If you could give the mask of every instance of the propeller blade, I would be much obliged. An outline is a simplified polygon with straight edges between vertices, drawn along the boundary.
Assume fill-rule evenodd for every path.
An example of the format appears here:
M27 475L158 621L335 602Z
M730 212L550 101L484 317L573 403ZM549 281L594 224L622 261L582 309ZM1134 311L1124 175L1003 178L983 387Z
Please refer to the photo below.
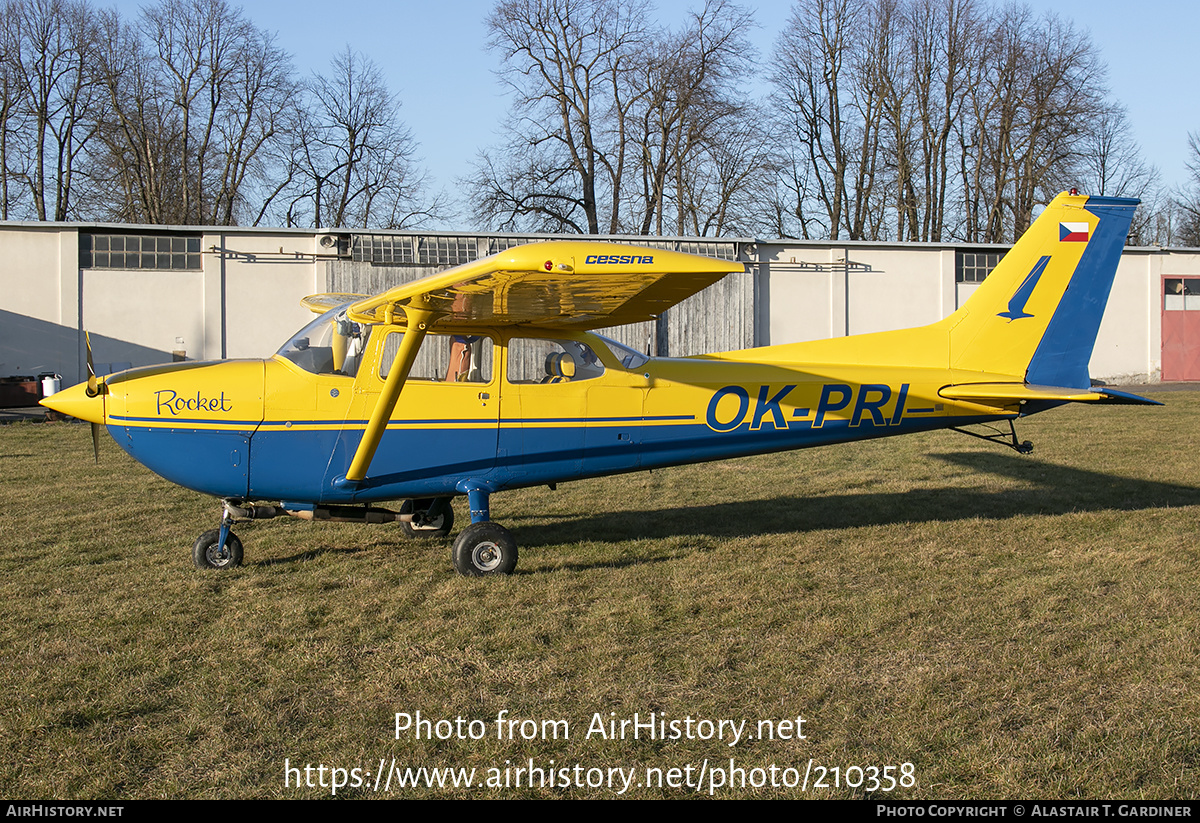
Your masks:
M95 397L100 394L100 387L95 369L89 332L84 330L87 357L86 361L88 376L86 392L88 397ZM91 430L95 462L99 464L100 432L100 424L92 421Z
M85 339L87 354L87 366L88 378L87 395L94 398L99 392L99 385L95 370L91 345L90 344L90 336L85 329Z

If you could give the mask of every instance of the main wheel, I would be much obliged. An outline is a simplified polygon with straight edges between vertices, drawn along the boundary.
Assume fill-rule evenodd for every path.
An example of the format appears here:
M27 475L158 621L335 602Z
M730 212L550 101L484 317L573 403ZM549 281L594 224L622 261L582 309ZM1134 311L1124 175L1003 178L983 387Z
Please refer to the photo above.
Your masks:
M504 527L492 522L481 522L468 525L455 541L452 552L453 561L457 571L465 576L503 575L512 573L518 561L517 545L510 532Z
M236 567L241 565L243 560L243 546L239 538L229 531L223 550L218 546L220 530L215 529L203 533L194 544L193 553L193 560L196 567L202 569L215 569L222 570Z
M435 517L429 518L419 525L406 521L400 521L401 530L409 537L434 538L446 537L451 531L454 520L453 509L449 499L444 499L442 503L441 512ZM435 499L421 499L417 500L404 500L400 510L401 514L410 514L418 511L425 512L434 504Z

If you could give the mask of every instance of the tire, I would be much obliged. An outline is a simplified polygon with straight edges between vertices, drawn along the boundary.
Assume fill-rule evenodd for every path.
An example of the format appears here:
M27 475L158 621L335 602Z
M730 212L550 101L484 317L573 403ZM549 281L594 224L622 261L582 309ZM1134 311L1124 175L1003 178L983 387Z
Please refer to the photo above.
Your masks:
M218 552L219 528L204 533L197 539L193 549L193 562L198 569L207 569L224 570L240 566L243 560L243 546L239 538L231 532L227 536L224 552Z
M401 528L405 535L411 538L444 538L450 534L454 520L453 509L449 499L445 499L442 510L440 515L419 526L407 521L399 521ZM418 500L405 500L400 509L401 514L408 514L417 511L427 511L434 502L434 499L420 499Z
M461 575L472 577L512 574L518 559L517 545L510 532L500 525L490 522L470 524L459 536L453 546L452 557L456 569Z

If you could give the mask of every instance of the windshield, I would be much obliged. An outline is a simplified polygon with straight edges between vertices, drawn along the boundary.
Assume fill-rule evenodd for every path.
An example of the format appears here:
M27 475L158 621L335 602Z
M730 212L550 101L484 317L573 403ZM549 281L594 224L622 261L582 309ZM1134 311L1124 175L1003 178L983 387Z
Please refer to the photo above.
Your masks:
M649 360L648 356L630 347L602 335L594 335L606 344L624 368L631 369L641 368Z
M318 317L299 331L278 350L277 354L289 360L305 370L315 374L334 374L350 376L356 375L372 327L349 320L346 315L346 306L333 308Z

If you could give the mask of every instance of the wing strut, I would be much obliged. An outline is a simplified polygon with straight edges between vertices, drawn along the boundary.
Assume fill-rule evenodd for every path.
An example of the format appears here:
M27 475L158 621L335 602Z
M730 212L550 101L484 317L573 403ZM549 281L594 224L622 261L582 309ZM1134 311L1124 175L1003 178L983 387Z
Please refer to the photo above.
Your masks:
M380 441L403 388L429 326L441 314L420 306L401 306L407 318L407 327L383 387L346 475L338 484L356 485L364 480Z

